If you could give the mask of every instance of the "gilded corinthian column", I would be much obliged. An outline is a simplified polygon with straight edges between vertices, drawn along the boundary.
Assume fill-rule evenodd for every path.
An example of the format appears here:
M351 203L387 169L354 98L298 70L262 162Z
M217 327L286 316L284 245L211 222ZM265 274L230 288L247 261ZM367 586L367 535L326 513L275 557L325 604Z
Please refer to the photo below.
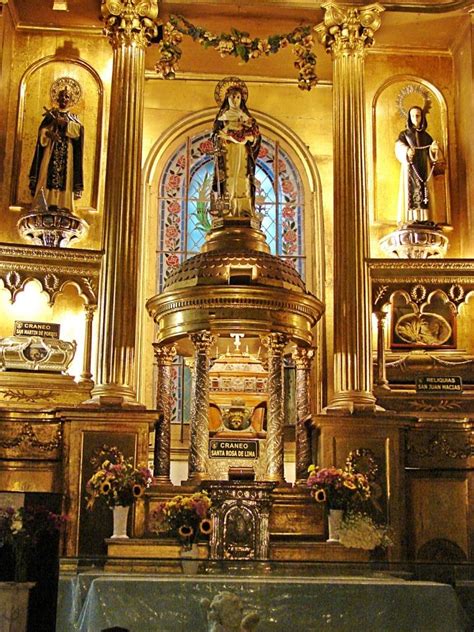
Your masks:
M334 395L327 409L361 410L375 410L375 398L372 392L372 369L369 277L366 262L369 250L366 169L364 65L366 48L372 45L374 32L380 27L383 7L376 3L357 8L341 6L332 1L321 4L325 11L324 22L315 28L319 38L333 58L333 127L334 149Z
M105 26L104 30L113 48L113 63L104 210L104 236L105 256L102 270L97 383L92 396L101 403L135 403L135 363L138 259L142 144L145 50L157 32L155 22L158 12L157 0L102 0L101 10Z
M272 333L261 341L267 349L268 357L268 407L266 449L266 480L284 482L284 439L283 432L284 428L283 403L283 352L288 339L284 334Z
M199 481L205 478L207 473L209 433L208 421L209 399L209 349L214 340L209 331L202 331L189 336L195 347L194 378L194 391L192 399L190 427L190 443L188 463L188 481Z
M312 459L310 439L310 434L307 423L311 414L311 408L309 382L309 377L311 364L314 354L314 349L309 349L298 347L293 355L296 368L296 402L297 416L295 433L296 445L296 483L301 484L305 483L308 475L308 467L312 464Z
M170 484L170 460L171 438L172 394L173 379L172 378L172 371L173 361L176 355L176 348L173 346L161 346L156 343L153 344L157 367L156 406L160 418L155 437L154 476L158 484Z

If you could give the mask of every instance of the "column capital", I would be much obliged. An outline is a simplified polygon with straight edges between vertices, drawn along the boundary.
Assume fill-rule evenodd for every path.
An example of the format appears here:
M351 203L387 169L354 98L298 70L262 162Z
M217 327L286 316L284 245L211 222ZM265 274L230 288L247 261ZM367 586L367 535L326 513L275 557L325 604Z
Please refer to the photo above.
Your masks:
M84 309L87 321L88 320L92 320L97 308L97 305L93 304L84 304Z
M158 33L157 19L158 15L158 0L101 0L101 12L104 25L104 33L114 49L122 45L129 45L133 44L144 49L150 45L152 38L156 37Z
M297 369L305 370L309 370L313 359L315 354L315 349L311 347L309 348L297 347L292 355Z
M374 3L357 8L348 6L340 5L336 2L329 0L320 6L325 10L324 21L314 28L320 41L325 47L327 52L332 53L334 57L353 54L358 55L365 55L365 49L373 45L375 31L379 29L381 22L380 14L384 11L384 7L378 3Z
M161 345L158 343L152 343L155 357L158 363L165 364L171 364L173 361L177 353L176 347L173 345Z
M285 347L288 342L289 338L286 334L278 333L271 333L261 339L263 346L265 346L271 355L281 355Z
M388 314L387 310L382 309L378 309L373 311L373 313L379 323L384 323Z
M210 331L205 330L191 334L190 333L190 338L198 354L206 353L215 340L215 338Z

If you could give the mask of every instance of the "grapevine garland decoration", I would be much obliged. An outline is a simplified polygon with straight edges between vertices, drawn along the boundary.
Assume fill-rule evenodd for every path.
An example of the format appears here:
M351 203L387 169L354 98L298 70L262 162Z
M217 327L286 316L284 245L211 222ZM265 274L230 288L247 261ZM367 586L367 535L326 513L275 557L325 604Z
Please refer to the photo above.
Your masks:
M184 36L188 36L205 48L212 48L218 51L221 57L231 56L239 57L245 62L261 57L276 53L291 44L296 59L293 64L298 71L298 87L303 90L309 90L317 84L317 77L315 73L316 57L313 51L314 40L311 32L313 27L308 25L298 27L284 35L270 35L265 39L251 38L248 33L232 28L230 32L217 35L200 27L194 25L181 16L171 15L168 22L163 27L163 36L158 45L160 54L159 60L154 67L163 79L174 79L179 67L178 63L182 54L180 46Z

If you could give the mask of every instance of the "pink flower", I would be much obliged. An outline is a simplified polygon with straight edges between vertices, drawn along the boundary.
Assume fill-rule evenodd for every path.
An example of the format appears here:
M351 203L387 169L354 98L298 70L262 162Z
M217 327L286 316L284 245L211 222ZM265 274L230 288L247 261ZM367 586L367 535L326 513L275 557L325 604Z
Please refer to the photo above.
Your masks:
M177 202L171 202L168 206L168 213L175 214L179 214L181 210L181 207L179 203Z
M297 239L297 235L295 230L289 229L284 233L283 237L285 241L289 243L294 243Z
M268 155L268 150L266 147L262 146L261 145L258 156L259 158L263 158Z
M170 239L173 239L179 236L179 232L176 226L174 225L169 225L165 230L166 237Z

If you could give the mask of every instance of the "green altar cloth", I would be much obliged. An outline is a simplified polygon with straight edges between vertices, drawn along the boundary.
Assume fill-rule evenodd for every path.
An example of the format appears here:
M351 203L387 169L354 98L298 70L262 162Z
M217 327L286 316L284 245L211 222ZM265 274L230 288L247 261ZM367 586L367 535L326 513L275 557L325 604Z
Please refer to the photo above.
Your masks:
M469 632L466 616L459 603L454 589L450 585L420 581L407 581L393 577L368 578L358 577L277 578L273 577L212 577L204 575L188 576L154 576L87 573L60 579L57 624L56 632L101 632L105 627L120 626L134 632L207 632L206 612L200 603L203 598L211 600L221 591L231 591L243 601L244 613L255 612L261 617L256 632L408 632Z

